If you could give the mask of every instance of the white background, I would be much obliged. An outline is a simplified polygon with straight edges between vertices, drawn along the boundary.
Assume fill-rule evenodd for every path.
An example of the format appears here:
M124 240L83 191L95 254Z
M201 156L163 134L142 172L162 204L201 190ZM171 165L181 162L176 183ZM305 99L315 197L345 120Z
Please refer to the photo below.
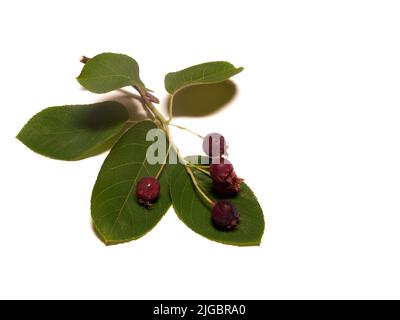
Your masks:
M0 298L226 298L323 298L400 298L400 149L400 3L396 1L133 1L0 1L0 16L1 151L0 252ZM238 91L234 100L219 112L204 118L180 118L175 121L205 134L214 131L223 132L231 144L230 155L237 171L255 191L264 210L267 225L261 247L237 248L212 242L190 231L170 210L153 231L136 242L106 248L91 230L89 209L91 190L105 155L78 162L54 161L33 153L13 137L30 117L46 106L100 101L103 97L82 90L75 79L82 67L77 60L82 53L91 56L105 51L127 53L140 63L142 80L166 103L163 74L205 61L226 60L246 69L234 78ZM200 152L200 140L174 129L174 136L181 149L188 154Z

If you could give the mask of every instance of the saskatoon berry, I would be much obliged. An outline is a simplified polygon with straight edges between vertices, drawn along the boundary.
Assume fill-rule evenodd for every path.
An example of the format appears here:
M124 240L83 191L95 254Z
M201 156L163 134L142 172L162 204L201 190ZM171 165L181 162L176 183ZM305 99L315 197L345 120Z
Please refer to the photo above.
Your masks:
M239 220L239 214L237 210L230 201L224 200L220 200L215 203L212 209L212 220L215 226L221 229L226 229L230 230L236 227Z
M239 178L236 177L233 181L234 182L223 182L217 183L219 182L213 182L212 187L215 194L221 197L232 197L236 195L240 192L240 185L243 180Z
M212 163L209 168L210 172L213 182L213 189L216 194L220 196L233 196L237 194L240 190L240 185L243 181L243 179L239 178L236 174L231 163L227 159L221 158L219 163Z
M212 162L209 168L210 173L213 180L217 182L224 182L230 179L233 173L234 175L234 170L233 166L230 162L230 161L224 158L220 158L219 161Z
M226 141L225 139L221 134L217 133L210 133L204 138L202 147L204 152L211 157L220 157L226 154L227 154L227 150L228 146Z
M158 197L160 192L160 186L159 182L156 178L152 177L145 177L141 179L137 182L136 189L136 196L139 203L147 207L150 207L152 202L153 204Z

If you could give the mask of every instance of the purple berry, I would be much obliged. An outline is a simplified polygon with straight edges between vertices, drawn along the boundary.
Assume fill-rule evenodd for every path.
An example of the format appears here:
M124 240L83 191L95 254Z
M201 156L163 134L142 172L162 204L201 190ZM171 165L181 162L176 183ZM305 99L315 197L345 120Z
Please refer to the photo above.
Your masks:
M220 157L226 154L227 154L227 150L228 146L226 141L224 137L221 134L217 133L210 133L204 138L203 143L203 150L208 156L213 157Z
M151 207L152 202L153 204L158 197L160 192L160 184L158 180L156 178L152 177L143 177L143 178L139 180L136 186L136 196L139 203L147 207Z
M215 203L212 209L212 220L215 226L221 229L225 229L229 230L233 229L237 226L239 219L239 214L237 210L230 201L224 200L220 200Z
M209 168L210 173L213 180L217 182L224 182L228 180L231 176L234 171L233 165L228 160L224 158L220 158L219 161L212 162Z
M240 190L240 186L244 179L239 178L236 174L234 170L233 166L227 159L221 158L219 163L212 163L209 169L213 182L213 189L216 194L223 197L228 196L233 196L237 194Z
M243 180L239 178L235 178L232 183L228 182L217 182L213 181L212 187L215 194L221 197L232 197L236 195L240 192L240 185L242 181Z

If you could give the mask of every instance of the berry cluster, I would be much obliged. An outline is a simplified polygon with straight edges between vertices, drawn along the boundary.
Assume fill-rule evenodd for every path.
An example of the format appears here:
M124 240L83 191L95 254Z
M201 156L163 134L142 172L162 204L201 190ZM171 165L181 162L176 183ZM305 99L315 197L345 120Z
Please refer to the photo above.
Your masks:
M226 157L228 146L224 137L217 133L210 133L203 140L203 151L210 157L211 161L209 168L209 173L212 179L212 187L214 194L220 197L232 197L236 195L240 192L240 186L243 180L237 176L231 163ZM213 223L218 229L227 230L235 229L239 221L239 213L232 203L228 200L219 200L212 203L211 218ZM160 192L160 184L156 177L144 177L136 184L136 193L137 201L142 205L148 208L157 200Z
M211 157L212 161L209 168L209 172L212 179L213 192L220 197L231 197L236 195L240 190L240 185L243 180L237 176L230 161L225 158L227 154L228 145L224 137L217 133L211 133L206 136L203 141L203 150L207 155ZM237 226L239 219L239 214L237 210L231 202L227 200L219 200L212 206L212 220L215 226L221 229L233 229Z

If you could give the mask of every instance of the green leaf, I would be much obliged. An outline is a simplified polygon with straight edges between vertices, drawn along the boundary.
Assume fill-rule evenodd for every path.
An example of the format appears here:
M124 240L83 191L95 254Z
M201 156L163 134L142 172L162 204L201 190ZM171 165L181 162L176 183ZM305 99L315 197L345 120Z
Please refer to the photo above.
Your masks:
M231 63L222 61L215 62L210 62L197 65L176 72L168 73L165 77L164 81L166 90L171 94L173 94L185 87L193 85L216 83L224 81L237 74L241 72L244 69L242 67L236 68Z
M110 101L87 105L73 105L49 107L45 109L33 116L17 135L17 138L32 150L40 154L54 159L63 160L79 160L105 151L109 149L122 132L129 115L125 107L117 102Z
M96 93L104 93L131 85L143 88L145 87L139 76L139 67L136 61L127 55L112 53L102 53L90 59L84 66L80 74L77 78L78 82L85 88L90 91Z
M211 218L211 206L204 201L200 197L183 165L178 164L171 175L170 188L173 206L179 218L190 228L197 233L211 240L230 245L245 246L259 245L264 231L264 219L262 210L255 196L249 187L242 182L240 194L230 200L238 210L240 215L239 223L236 230L230 231L222 231L215 228L212 223ZM212 194L212 182L210 177L204 173L196 169L192 169L197 181L204 191L214 199L219 200ZM192 162L198 158L198 156L186 158Z
M137 124L126 132L114 146L104 162L100 171L92 193L91 205L92 217L97 230L106 244L112 244L124 242L140 238L155 226L171 205L168 183L168 172L172 167L166 164L159 179L161 190L156 203L149 209L138 204L135 195L136 182L145 176L155 176L161 164L150 165L146 159L146 151L153 141L146 141L146 135L149 130L157 127L152 121L144 121Z

